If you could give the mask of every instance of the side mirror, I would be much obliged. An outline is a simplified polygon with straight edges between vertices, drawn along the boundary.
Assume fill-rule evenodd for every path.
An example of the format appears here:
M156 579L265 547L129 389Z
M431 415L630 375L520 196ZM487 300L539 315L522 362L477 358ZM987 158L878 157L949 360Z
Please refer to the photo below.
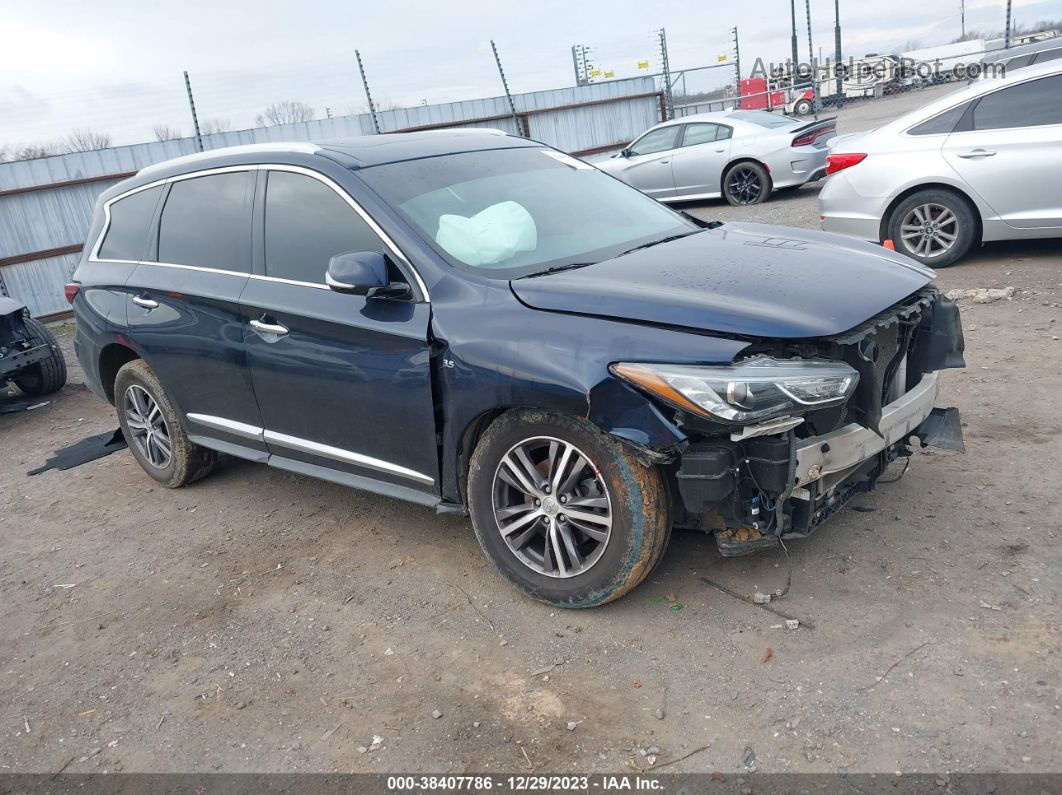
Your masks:
M382 297L395 298L407 296L410 291L408 285L399 282L393 283L389 281L387 258L378 252L348 252L333 256L330 260L326 274L326 283L332 291L369 297Z

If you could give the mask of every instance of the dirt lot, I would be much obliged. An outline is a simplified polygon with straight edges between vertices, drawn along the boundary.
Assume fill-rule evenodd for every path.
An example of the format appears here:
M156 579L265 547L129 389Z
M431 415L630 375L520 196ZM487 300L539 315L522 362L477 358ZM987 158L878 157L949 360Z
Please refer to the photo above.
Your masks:
M709 537L679 532L658 571L619 603L589 611L555 611L523 598L489 572L467 521L230 458L207 481L176 492L158 488L125 451L69 471L27 476L55 448L116 427L113 410L86 392L74 367L69 385L45 407L0 418L0 769L23 771L402 771L623 772L651 767L669 771L1062 771L1062 508L1057 499L1062 469L1062 252L1056 243L993 245L938 278L943 289L1013 286L1013 299L964 306L968 370L947 372L942 403L961 408L968 454L918 453L903 479L880 487L809 539L792 543L792 590L772 606L805 622L793 632L779 616L725 594L707 579L745 596L784 587L787 561L778 553L723 561ZM695 209L702 216L817 225L814 187L744 212L716 203Z

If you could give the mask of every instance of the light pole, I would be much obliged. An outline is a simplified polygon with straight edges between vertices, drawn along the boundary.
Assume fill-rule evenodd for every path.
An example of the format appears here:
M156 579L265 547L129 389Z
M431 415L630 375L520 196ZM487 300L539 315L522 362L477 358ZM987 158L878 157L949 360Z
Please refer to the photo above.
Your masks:
M1005 49L1009 49L1011 45L1012 21L1012 0L1007 0L1006 20L1005 37Z
M841 74L840 70L842 58L841 29L839 18L839 0L835 0L835 52L834 56L835 62L834 66L836 82L836 93L835 102L838 107L843 106L843 88Z
M795 10L795 0L791 0L791 57L792 61L791 70L791 87L795 87L796 83L796 73L798 61L798 45Z

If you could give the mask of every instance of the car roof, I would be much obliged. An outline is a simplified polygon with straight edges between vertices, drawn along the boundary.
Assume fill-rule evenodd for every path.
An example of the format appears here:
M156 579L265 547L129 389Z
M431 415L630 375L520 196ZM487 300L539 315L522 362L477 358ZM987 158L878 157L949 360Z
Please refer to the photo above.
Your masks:
M1062 61L1054 60L1039 64L1035 64L1015 70L1001 78L993 77L986 75L966 86L937 99L882 126L881 130L894 130L905 129L923 120L931 118L941 112L973 99L1007 86L1048 76L1062 74Z
M450 128L402 133L389 133L314 142L269 142L219 148L163 161L141 169L129 184L163 179L188 172L234 165L246 165L278 158L287 159L293 155L326 157L348 168L357 169L401 161L472 151L539 146L543 144L507 134L503 131L489 128Z

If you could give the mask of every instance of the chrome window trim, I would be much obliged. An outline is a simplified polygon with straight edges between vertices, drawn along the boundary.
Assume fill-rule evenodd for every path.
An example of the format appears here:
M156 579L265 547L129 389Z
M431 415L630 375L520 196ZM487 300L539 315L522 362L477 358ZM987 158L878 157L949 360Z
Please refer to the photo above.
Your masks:
M188 413L185 418L199 425L268 444L270 443L290 449L324 457L403 477L430 485L436 483L433 478L422 473L370 456L273 431L221 417L195 413Z
M421 276L410 260L387 233L379 225L343 188L326 175L305 167L278 163L260 163L219 167L186 173L158 180L126 191L108 200L104 205L104 223L87 260L94 263L130 264L179 268L200 271L245 276L253 279L328 290L327 284L300 281L205 266L196 266L140 260L136 261L98 258L99 252L111 222L110 208L112 204L138 192L169 183L224 173L247 171L282 171L301 174L320 181L339 195L384 243L394 256L401 260L412 277L425 302L430 302L430 294Z

